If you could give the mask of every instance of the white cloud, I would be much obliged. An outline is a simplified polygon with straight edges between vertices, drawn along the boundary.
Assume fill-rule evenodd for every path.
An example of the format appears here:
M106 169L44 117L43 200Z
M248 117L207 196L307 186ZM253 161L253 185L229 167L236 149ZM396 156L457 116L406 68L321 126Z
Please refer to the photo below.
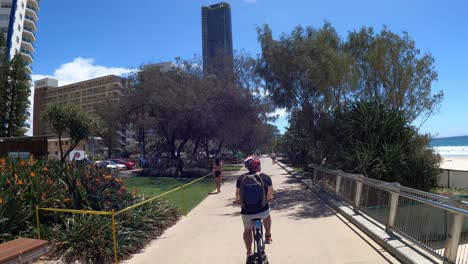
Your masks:
M284 118L288 116L289 115L285 108L278 108L272 113L268 114L268 116L273 117Z
M273 113L276 115L279 115L279 117L286 117L288 114L285 108L278 108L280 109L275 109L277 110Z
M59 86L67 85L68 84L82 81L95 78L113 74L121 76L136 71L132 69L116 67L110 67L95 65L93 59L77 57L73 61L65 63L61 65L55 70L53 75L35 74L31 75L33 82L40 79L48 77L53 78L59 80Z
M122 68L118 67L109 67L97 65L94 64L94 60L90 58L86 58L76 57L73 61L65 63L61 65L54 71L53 75L36 74L32 74L31 78L33 82L40 79L47 78L47 77L57 79L59 82L59 86L61 86L104 76L113 74L114 75L122 76L130 73L136 71L135 69ZM31 117L29 121L32 126L32 124L34 89L34 85L31 89L31 96L28 98L31 102L30 109ZM27 135L32 136L32 127L27 133Z

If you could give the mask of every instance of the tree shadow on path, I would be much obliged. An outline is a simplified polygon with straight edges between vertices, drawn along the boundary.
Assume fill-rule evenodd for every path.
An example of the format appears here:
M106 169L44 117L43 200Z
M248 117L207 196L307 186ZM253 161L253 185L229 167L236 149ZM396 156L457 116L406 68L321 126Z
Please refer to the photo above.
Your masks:
M336 213L327 206L314 194L298 183L299 182L290 176L279 189L275 190L275 199L271 205L272 209L280 212L283 211L292 211L289 215L292 218L298 220L310 218L320 218L332 216Z

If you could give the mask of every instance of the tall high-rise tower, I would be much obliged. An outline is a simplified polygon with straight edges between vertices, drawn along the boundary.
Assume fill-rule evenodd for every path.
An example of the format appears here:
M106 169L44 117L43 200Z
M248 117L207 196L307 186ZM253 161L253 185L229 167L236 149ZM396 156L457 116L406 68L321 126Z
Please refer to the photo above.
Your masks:
M32 74L33 70L31 65L34 61L34 56L35 48L34 43L36 40L36 36L39 7L40 0L0 0L0 32L4 34L9 59L12 59L17 53L21 55L25 62L27 63L26 70L28 74ZM24 125L26 129L30 130L32 122L32 118L29 111L26 113L30 116Z
M27 69L28 73L32 74L32 67L28 65L34 63L34 58L33 54L35 50L34 43L36 39L35 33L37 30L37 26L39 6L40 0L0 0L0 31L4 33L9 54L10 60L18 52L28 64Z
M233 52L232 37L231 14L230 4L224 2L216 4L202 7L202 36L203 58L203 68L204 74L208 74L224 72L232 72L233 68Z

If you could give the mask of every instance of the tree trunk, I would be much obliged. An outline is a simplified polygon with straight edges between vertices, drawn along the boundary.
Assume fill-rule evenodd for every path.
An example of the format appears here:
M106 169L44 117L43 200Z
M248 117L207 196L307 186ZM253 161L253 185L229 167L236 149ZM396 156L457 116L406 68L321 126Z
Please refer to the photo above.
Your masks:
M199 136L195 143L195 145L192 152L192 156L195 156L197 153L198 147L201 140L201 136L200 138Z
M218 146L218 148L215 156L218 157L218 156L220 152L224 142L224 137L220 142Z
M61 162L64 162L63 150L61 137L62 135L62 133L59 133L58 136L59 147L60 153L60 158Z
M182 174L184 164L182 159L181 156L181 152L183 149L185 145L188 141L188 138L186 138L180 143L177 149L176 159L177 161L177 172L180 177Z
M71 152L72 151L77 147L80 141L75 142L77 141L73 142L74 143L70 142L70 146L69 148L64 155L63 160L64 160L68 157Z

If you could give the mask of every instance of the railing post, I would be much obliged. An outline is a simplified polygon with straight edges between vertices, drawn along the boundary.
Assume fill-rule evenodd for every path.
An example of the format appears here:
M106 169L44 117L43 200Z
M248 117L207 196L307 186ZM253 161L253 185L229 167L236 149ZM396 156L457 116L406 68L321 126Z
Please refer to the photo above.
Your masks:
M460 240L464 217L462 214L454 213L450 213L451 217L450 216L449 226L448 228L449 232L447 235L447 239L445 247L444 256L444 263L448 264L452 264L456 263L458 247Z
M341 183L341 179L342 179L341 175L337 174L336 175L336 179L335 194L337 194L338 196L339 192Z
M362 182L363 177L364 176L360 175L355 178L357 178L356 183L356 188L354 200L353 209L356 214L360 205L360 203L362 192L363 183Z
M400 184L396 183L390 188L394 190L394 192L390 192L390 200L388 216L387 222L386 229L387 232L392 233L392 232L395 222L396 215L398 207L399 197L399 190Z
M36 204L35 209L36 219L37 229L38 239L41 240L41 234L40 225L39 212L39 208Z
M114 260L115 264L119 263L118 262L117 245L116 231L115 214L114 210L112 210L112 216L111 214L112 220L112 228L113 244Z

